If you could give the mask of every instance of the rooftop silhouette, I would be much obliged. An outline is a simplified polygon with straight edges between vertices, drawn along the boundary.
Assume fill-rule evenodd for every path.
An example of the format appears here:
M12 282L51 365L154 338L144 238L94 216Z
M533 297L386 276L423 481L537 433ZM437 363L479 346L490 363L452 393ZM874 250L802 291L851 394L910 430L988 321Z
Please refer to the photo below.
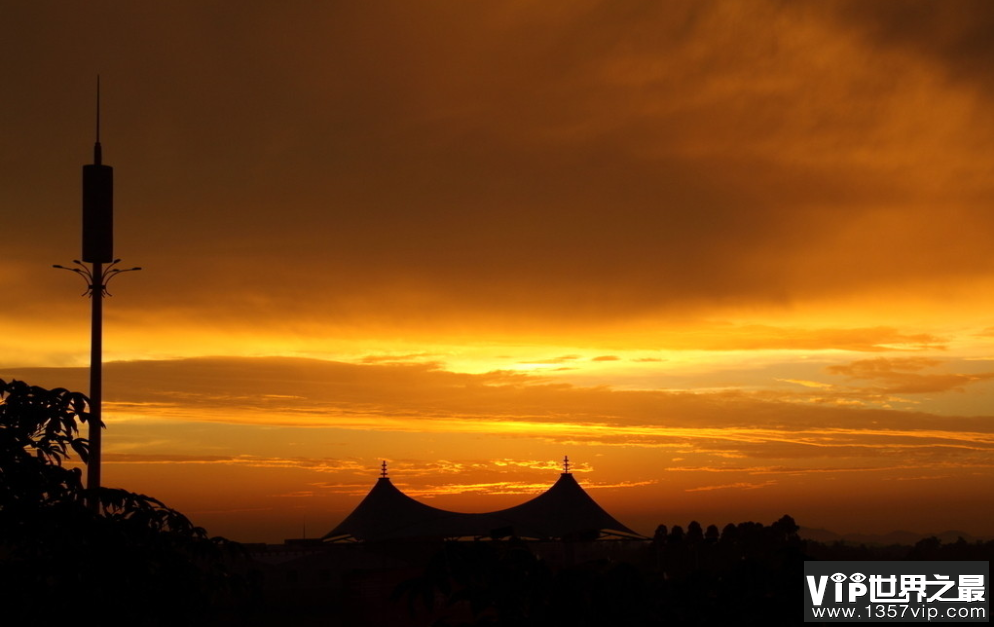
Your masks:
M568 470L568 461L564 461L564 471L550 488L535 498L511 508L487 513L463 513L444 510L427 505L412 498L393 485L387 474L384 461L378 481L351 514L330 532L324 536L324 540L339 541L347 540L372 541L436 538L497 537L515 536L536 539L643 538L607 512L590 497Z

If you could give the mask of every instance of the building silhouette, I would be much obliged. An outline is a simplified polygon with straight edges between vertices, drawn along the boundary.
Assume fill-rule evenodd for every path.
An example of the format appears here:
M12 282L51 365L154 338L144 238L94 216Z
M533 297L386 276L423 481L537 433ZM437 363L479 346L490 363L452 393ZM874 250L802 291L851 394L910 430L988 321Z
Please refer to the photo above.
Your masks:
M386 473L385 462L381 476L367 495L346 518L323 538L326 542L356 541L367 542L442 539L469 539L515 537L532 540L644 539L605 511L579 484L569 471L568 460L559 478L549 489L529 501L507 509L485 513L463 513L444 510L427 505L412 498L393 485Z

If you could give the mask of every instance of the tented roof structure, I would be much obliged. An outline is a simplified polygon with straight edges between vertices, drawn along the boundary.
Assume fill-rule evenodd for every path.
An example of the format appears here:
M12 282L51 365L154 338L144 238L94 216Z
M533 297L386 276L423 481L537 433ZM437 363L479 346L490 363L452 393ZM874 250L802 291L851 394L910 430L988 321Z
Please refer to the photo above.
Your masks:
M590 539L610 537L636 539L642 537L615 519L596 503L568 471L562 473L557 482L541 495L514 507L494 512L477 514L452 512L428 506L406 495L392 484L385 473L354 511L323 539L332 541L350 540L369 541L480 537L501 537L510 535L535 539Z

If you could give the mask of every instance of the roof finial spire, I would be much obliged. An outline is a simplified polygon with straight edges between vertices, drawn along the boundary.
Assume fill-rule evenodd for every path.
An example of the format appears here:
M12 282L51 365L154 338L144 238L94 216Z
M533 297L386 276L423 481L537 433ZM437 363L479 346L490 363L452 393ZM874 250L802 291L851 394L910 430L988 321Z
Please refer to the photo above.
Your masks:
M94 149L94 165L101 165L102 161L102 150L100 142L100 77L98 73L97 78L96 103L96 139Z
M570 464L569 460L568 455L564 456L563 465L563 474L570 474Z
M388 476L387 467L387 461L383 460L381 464L381 478L385 478Z

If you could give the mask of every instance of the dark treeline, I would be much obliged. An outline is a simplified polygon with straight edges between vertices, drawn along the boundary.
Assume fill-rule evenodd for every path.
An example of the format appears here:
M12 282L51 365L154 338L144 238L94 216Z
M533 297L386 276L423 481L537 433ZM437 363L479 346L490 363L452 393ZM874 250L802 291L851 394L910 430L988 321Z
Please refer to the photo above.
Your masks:
M808 559L826 561L856 561L860 560L873 561L889 560L912 561L989 561L994 559L994 540L968 542L961 537L956 542L944 543L934 536L922 539L913 545L877 545L855 544L843 542L822 543L809 540L805 542L805 549Z
M924 539L913 546L871 547L841 543L825 544L800 539L794 518L786 516L768 526L754 522L703 527L695 521L685 527L659 525L652 540L633 552L605 549L603 558L556 566L542 557L539 545L512 539L494 542L450 542L434 555L422 575L403 583L393 598L408 605L412 623L437 627L476 626L645 627L663 625L793 625L802 621L804 560L990 560L994 542L943 544L935 538Z
M642 543L636 551L613 551L605 544L602 558L554 568L527 542L516 540L447 543L431 560L423 575L401 585L395 596L409 604L413 615L434 608L434 618L421 624L454 627L458 625L527 626L602 626L795 624L801 617L803 542L797 537L797 526L788 515L769 526L750 522L727 526L721 532L713 525L705 529L696 522L669 530L660 525L652 542Z

